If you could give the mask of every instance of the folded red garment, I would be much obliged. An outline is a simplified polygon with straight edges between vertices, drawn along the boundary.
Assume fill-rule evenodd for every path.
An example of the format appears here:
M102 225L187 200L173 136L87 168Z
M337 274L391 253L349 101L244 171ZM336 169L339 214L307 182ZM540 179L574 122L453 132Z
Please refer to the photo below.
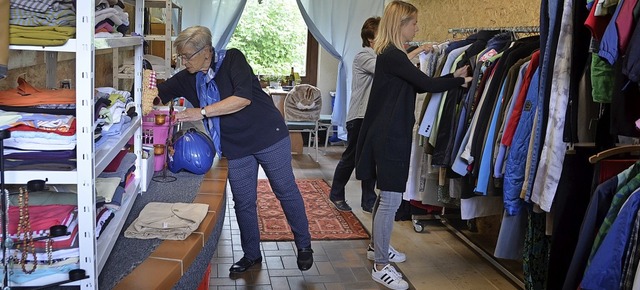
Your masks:
M63 136L71 136L75 135L76 131L76 122L75 117L69 128L62 128L58 130L53 130L38 128L23 124L14 126L8 130L12 132L17 131L38 132L53 133Z
M72 213L76 210L77 206L73 205L36 205L28 207L28 212L30 219L31 230L34 234L34 238L36 236L48 235L49 229L55 225L64 225L69 226L73 220L74 214ZM18 222L20 219L19 206L9 206L9 220L13 222L8 223L8 232L11 236L17 234L18 226Z
M104 170L104 172L113 172L117 171L118 168L122 161L122 160L128 151L129 150L124 149L123 148L109 164Z

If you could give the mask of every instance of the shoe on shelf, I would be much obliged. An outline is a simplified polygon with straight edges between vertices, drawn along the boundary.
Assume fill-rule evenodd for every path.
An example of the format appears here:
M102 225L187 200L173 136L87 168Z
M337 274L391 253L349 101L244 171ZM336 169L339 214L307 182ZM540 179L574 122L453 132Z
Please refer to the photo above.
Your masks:
M298 267L301 271L305 271L310 269L313 264L313 250L310 248L301 248L303 249L298 249L298 253L297 262Z
M377 270L375 264L374 265L372 271L372 276L373 280L385 286L390 289L403 290L410 288L408 284L404 279L403 281L402 275L398 272L396 270L392 265L388 264L381 269L382 270Z
M260 264L262 261L262 257L257 258L259 259L252 260L248 258L244 257L232 265L229 270L232 273L239 273L244 272L254 265L256 264Z
M334 205L339 211L352 211L352 208L347 204L345 200L334 200L330 199L331 201Z
M406 255L403 253L398 251L390 245L389 246L389 262L399 263L402 262L406 261ZM370 260L374 261L375 259L375 253L374 248L370 245L369 244L367 251L367 258Z

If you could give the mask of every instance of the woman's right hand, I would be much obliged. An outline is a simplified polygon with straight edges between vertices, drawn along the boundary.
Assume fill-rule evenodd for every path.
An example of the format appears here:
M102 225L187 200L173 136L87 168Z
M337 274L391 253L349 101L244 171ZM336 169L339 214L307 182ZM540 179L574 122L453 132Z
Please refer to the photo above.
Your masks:
M423 44L419 47L423 52L428 53L433 52L434 50L433 45L428 43L424 43L426 44Z
M468 72L469 65L466 65L460 68L455 71L454 70L453 76L456 77L467 77L469 74L469 70Z

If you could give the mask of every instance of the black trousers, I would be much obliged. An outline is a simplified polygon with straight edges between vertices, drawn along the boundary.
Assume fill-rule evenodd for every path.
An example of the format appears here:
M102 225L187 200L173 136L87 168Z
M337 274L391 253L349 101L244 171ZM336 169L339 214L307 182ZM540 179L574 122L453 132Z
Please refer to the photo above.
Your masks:
M345 200L345 187L350 178L355 167L357 141L363 119L354 119L346 123L347 135L348 133L347 147L343 153L341 158L335 170L330 195L331 200ZM361 207L366 208L373 208L377 196L374 190L375 184L375 180L362 180L361 186L362 190L361 201Z

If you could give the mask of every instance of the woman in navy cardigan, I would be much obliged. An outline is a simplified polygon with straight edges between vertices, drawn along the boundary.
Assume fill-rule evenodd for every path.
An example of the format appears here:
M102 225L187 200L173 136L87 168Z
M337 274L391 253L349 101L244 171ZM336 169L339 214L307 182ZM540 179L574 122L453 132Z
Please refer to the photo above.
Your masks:
M305 271L311 268L313 261L313 252L311 248L311 238L303 199L296 184L291 163L290 140L287 128L283 118L271 99L261 88L258 80L242 52L236 49L226 51L215 51L211 44L211 32L207 27L195 26L186 29L179 34L175 42L176 49L179 53L186 68L158 86L159 97L165 103L183 95L194 107L176 113L176 121L204 121L213 140L217 151L228 160L228 177L231 188L244 256L232 265L229 271L233 273L243 272L253 266L262 262L257 212L257 181L259 164L264 170L275 193L281 204L287 220L292 230L298 251L297 263L300 270ZM219 141L215 142L218 134Z

